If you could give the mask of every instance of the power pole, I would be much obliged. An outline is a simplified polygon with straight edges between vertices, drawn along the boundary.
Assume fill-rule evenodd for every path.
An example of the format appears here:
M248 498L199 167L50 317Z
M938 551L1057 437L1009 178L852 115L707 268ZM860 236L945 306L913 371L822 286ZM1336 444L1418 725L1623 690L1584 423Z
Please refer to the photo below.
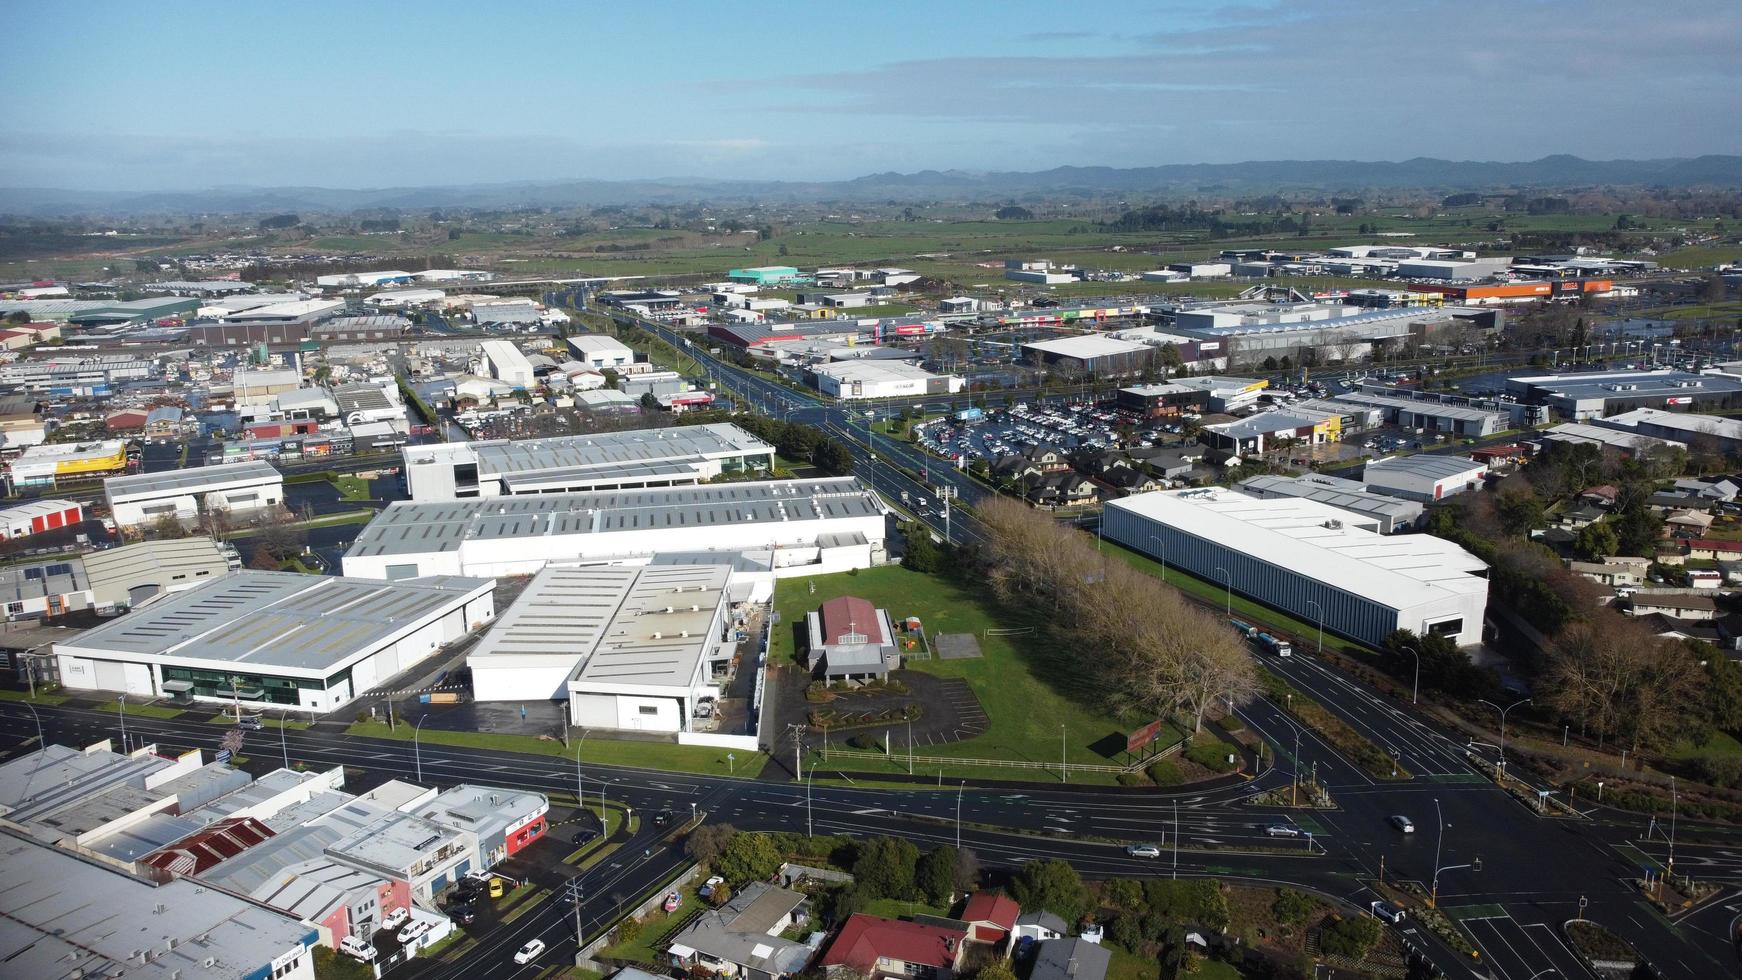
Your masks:
M803 746L803 733L807 725L792 723L787 726L793 741L795 764L795 778L801 781L803 780L802 758Z

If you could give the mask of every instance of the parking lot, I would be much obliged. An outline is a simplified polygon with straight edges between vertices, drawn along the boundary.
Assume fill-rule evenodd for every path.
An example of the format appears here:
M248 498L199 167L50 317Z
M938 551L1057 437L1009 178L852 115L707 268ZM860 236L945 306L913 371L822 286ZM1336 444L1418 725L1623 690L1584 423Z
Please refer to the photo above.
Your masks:
M937 455L953 460L998 459L1032 445L1046 445L1067 453L1082 449L1110 448L1120 445L1119 427L1137 424L1137 416L1105 405L1077 404L1054 406L1031 406L1020 404L1009 409L994 410L975 420L941 419L915 429L918 444Z

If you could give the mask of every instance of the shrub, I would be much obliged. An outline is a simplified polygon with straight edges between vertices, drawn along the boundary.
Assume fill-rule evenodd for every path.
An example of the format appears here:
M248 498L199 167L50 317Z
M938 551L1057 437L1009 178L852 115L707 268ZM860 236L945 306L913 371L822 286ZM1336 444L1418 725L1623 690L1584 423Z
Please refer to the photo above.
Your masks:
M1272 906L1272 911L1278 922L1286 924L1298 924L1306 920L1319 905L1310 895L1290 888L1280 888Z
M1238 756L1234 749L1217 740L1209 739L1193 740L1184 753L1186 758L1199 765L1218 773L1230 772L1238 766ZM1236 762L1231 764L1227 761L1230 754L1235 754Z
M639 937L642 931L642 924L640 920L632 917L622 921L616 929L616 944L621 945L628 945L634 943Z
M1163 759L1150 764L1146 770L1150 780L1157 786L1167 787L1180 785L1185 780L1177 764L1169 760Z
M1121 786L1136 787L1153 785L1147 775L1141 772L1119 773L1116 779Z
M1357 960L1363 959L1379 941L1381 934L1379 920L1364 916L1345 918L1339 916L1334 918L1321 930L1320 945L1325 954L1343 956Z

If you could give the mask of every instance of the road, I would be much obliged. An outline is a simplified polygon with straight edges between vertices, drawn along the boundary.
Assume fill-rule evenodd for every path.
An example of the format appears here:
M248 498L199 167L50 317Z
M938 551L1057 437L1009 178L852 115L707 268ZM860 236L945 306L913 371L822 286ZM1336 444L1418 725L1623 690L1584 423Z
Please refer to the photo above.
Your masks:
M1440 905L1481 919L1468 931L1487 950L1486 968L1509 980L1564 967L1568 955L1559 943L1560 926L1583 911L1633 942L1668 977L1738 976L1738 961L1726 937L1734 896L1674 924L1649 908L1628 882L1642 864L1667 858L1668 839L1642 817L1598 808L1582 819L1543 818L1465 766L1460 745L1412 713L1300 656L1283 669L1292 682L1398 751L1415 778L1395 783L1368 778L1308 730L1300 735L1279 708L1261 700L1239 709L1240 717L1276 747L1277 766L1257 779L1207 790L1136 794L1084 787L871 789L692 775L583 763L582 785L642 811L664 808L746 828L865 836L889 833L926 845L958 842L977 851L985 867L1003 873L1039 857L1064 857L1088 877L1205 876L1297 885L1364 908L1383 859L1386 878L1431 885L1438 854ZM440 745L419 749L400 741L355 738L321 725L311 730L255 733L252 755L403 776L420 766L425 781L441 787L468 780L548 792L575 790L574 768L548 758ZM582 875L582 924L592 933L682 865L679 845L646 828L610 859ZM541 962L562 962L573 954L574 914L552 900L497 930L449 964L420 963L418 976L514 975L511 954L530 938L542 938L552 949ZM1678 829L1678 865L1714 880L1742 883L1742 830L1684 822ZM120 735L116 715L42 705L37 710L47 739L77 745ZM129 716L128 733L166 747L215 749L226 729L212 724ZM1315 770L1338 804L1332 811L1294 811L1252 804L1253 794L1289 785L1297 766L1303 774ZM35 719L17 702L0 702L0 742L14 752L36 737ZM1482 976L1408 922L1405 934L1454 977ZM1161 845L1160 860L1127 857L1125 843ZM1399 834L1386 819L1396 813L1412 817L1418 832ZM1302 829L1300 838L1273 838L1265 829L1280 822ZM1443 834L1435 834L1435 801L1444 820Z

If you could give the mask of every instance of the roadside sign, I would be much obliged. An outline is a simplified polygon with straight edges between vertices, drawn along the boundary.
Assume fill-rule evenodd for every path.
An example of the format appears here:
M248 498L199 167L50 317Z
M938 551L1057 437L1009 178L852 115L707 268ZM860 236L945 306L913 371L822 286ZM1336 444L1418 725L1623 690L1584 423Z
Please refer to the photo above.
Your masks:
M1153 742L1158 736L1164 724L1163 720L1158 719L1128 734L1126 752L1136 753Z

